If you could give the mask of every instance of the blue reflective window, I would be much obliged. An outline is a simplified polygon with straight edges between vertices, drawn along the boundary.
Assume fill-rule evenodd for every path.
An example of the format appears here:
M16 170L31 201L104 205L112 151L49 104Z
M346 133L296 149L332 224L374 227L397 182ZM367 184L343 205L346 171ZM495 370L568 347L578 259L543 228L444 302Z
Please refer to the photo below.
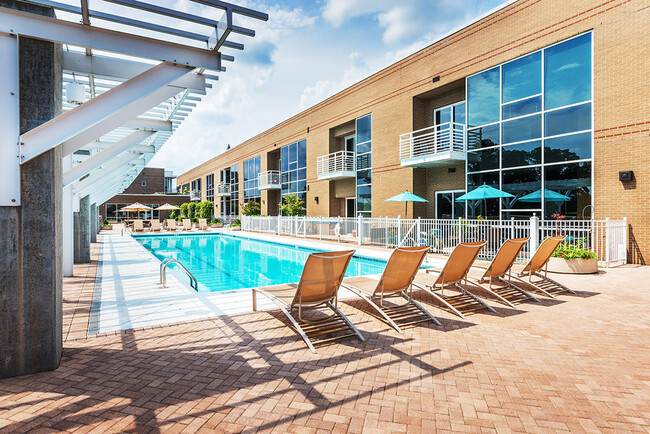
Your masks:
M356 129L357 143L366 142L371 140L371 115L366 115L356 120ZM358 149L357 152L361 152ZM366 150L362 152L367 152Z
M357 156L357 166L356 168L358 171L363 170L370 168L371 168L371 154L365 154L363 155Z
M476 149L493 146L500 144L500 125L499 123L488 126L468 130L467 139L468 149Z
M306 167L306 140L304 139L299 141L297 145L298 147L298 166L299 168Z
M591 129L591 103L580 105L545 113L545 136L552 136Z
M357 211L371 211L371 187L369 184L364 186L357 186Z
M503 144L534 139L541 138L541 115L535 115L527 117L513 120L502 123L502 142Z
M514 198L504 198L502 204L503 208L512 209L521 209L540 208L542 204L534 202L522 202L517 199L520 197L529 194L541 189L541 167L529 168L510 170L504 170L502 173L502 190L514 195Z
M502 168L541 164L541 141L537 140L537 141L521 143L513 145L504 146L502 149Z
M478 126L499 121L500 101L500 77L499 67L495 67L467 79L467 100L468 126Z
M483 150L470 152L467 153L467 168L468 172L473 172L478 171L495 169L499 168L499 148L491 148Z
M545 140L545 162L549 163L556 162L591 158L591 132L564 136Z
M590 213L589 208L591 205L591 162L552 165L544 167L545 181L545 189L554 191L563 195L570 197L571 201L561 202L555 202L549 201L545 202L545 212L546 218L550 218L552 214L556 212L574 218L590 218Z
M541 111L541 96L535 97L519 101L502 106L502 116L503 120L535 113Z
M541 93L541 52L536 52L511 62L507 63L502 66L502 102L505 103Z
M499 171L494 172L487 172L471 174L467 174L467 190L468 192L482 185L488 185L499 189Z
M550 109L572 104L591 99L591 34L589 33L545 49L544 54L545 59L544 72L545 109Z
M357 172L357 185L370 184L371 182L371 171L369 170L361 170Z
M461 103L454 106L454 122L462 124L465 124L466 114L466 107L465 103Z

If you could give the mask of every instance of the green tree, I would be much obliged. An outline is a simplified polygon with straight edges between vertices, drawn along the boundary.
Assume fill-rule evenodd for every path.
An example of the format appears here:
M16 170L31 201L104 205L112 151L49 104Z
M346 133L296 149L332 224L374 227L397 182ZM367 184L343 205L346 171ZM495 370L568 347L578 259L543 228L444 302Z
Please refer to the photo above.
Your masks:
M283 197L283 203L281 206L282 214L288 216L295 216L303 214L304 201L298 197L294 194L288 194Z
M203 201L198 204L197 209L197 213L199 218L212 219L213 215L214 207L213 203L210 201Z
M180 205L181 211L180 217L183 218L188 218L189 206L189 204L188 203L184 203Z
M195 222L196 218L196 211L197 203L193 202L190 202L188 206L188 218L190 218L192 222Z
M245 204L242 208L242 214L248 216L259 216L261 213L261 209L260 204L254 201L250 201Z
M177 210L170 210L169 213L169 218L172 219L176 220L177 219L179 215L179 211Z

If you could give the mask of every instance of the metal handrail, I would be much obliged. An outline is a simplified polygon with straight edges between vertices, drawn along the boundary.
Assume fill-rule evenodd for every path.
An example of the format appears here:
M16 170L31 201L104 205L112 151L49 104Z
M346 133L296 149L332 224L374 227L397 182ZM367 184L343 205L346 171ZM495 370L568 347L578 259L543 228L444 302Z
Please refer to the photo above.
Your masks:
M438 153L452 151L461 152L465 152L465 128L464 124L450 122L435 125L400 135L400 159L403 160L415 157L419 157L438 154Z
M317 157L317 176L324 175L336 172L355 172L355 153L348 151L339 151Z
M190 286L198 291L198 281L188 269L180 262L174 258L165 258L160 265L160 282L165 289L167 287L166 282L166 270L168 266L172 264L176 264L187 274L190 279Z

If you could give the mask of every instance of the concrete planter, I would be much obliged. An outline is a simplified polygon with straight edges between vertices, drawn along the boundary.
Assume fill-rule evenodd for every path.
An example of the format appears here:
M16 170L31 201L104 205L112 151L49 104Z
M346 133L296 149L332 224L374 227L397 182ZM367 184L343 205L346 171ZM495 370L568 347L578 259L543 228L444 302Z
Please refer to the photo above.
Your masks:
M241 227L239 226L234 226L230 228L233 231L240 231L241 229Z
M211 227L214 228L223 228L223 224L221 223L215 223L217 224L212 224Z
M101 228L103 230L112 230L113 225L102 225Z
M598 272L598 258L588 259L570 259L558 258L552 257L548 263L548 271L556 273L571 274L589 274Z

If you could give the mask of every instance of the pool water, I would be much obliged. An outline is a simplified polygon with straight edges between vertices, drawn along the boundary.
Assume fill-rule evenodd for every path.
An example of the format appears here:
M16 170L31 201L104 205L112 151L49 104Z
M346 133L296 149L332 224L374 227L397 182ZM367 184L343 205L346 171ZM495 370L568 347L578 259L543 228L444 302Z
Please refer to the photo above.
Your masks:
M186 235L134 236L134 238L159 259L174 258L181 262L195 277L199 281L198 292L211 292L298 282L305 262L309 254L318 251L302 247L250 239L223 234L190 234ZM345 276L356 276L382 273L386 263L384 260L355 256L351 260ZM170 269L177 269L177 265L170 265ZM188 279L183 273L182 279Z

